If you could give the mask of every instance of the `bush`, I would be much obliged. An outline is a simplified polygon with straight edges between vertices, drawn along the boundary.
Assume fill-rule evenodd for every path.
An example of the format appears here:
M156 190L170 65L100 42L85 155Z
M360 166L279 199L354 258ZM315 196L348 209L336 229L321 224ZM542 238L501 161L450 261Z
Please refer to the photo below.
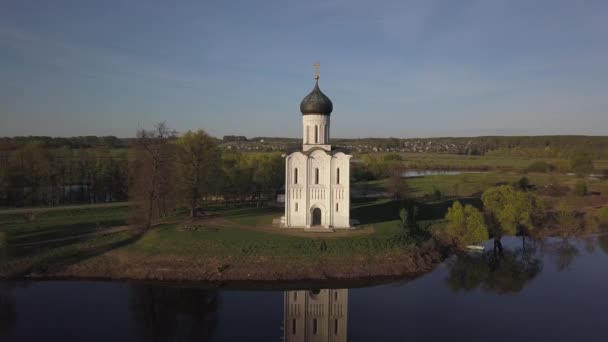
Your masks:
M570 166L572 170L576 175L581 176L586 176L594 171L593 158L588 152L582 151L577 151L571 156L570 161Z
M531 187L529 179L527 177L523 177L518 180L518 181L514 183L514 187L519 190L524 191L529 191L527 190Z
M587 195L588 191L587 183L583 180L578 180L576 184L575 185L574 191L577 196L583 196Z
M435 200L441 200L443 198L443 194L442 193L439 189L434 186L433 185L432 198Z
M598 218L600 223L603 224L608 224L608 205L603 207L598 211Z
M483 216L479 210L468 204L463 207L461 203L457 201L454 201L452 207L449 208L445 217L448 222L446 229L447 235L457 240L462 244L467 245L484 241L489 239L488 231Z
M553 165L549 163L542 161L536 161L529 165L526 169L527 172L538 172L547 173L555 171L556 167Z

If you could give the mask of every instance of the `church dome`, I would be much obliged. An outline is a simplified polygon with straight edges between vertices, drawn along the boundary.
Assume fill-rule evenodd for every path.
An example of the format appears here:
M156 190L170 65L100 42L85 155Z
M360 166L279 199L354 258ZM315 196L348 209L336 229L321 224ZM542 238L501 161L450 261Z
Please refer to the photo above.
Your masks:
M324 94L320 91L318 84L318 77L314 89L303 99L300 105L300 110L303 115L312 114L330 115L333 109L333 105L330 99Z

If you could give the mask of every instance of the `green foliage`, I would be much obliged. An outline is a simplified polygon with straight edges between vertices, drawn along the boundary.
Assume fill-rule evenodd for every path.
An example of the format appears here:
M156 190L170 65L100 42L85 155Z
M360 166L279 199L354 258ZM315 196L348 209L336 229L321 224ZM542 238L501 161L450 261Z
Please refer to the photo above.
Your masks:
M581 231L584 227L584 223L583 216L578 214L574 211L570 210L565 203L559 203L556 214L556 224L558 228L562 229L563 232L562 235L572 235Z
M598 210L598 218L600 223L603 224L608 224L608 205L605 206Z
M449 209L445 217L447 221L446 233L452 238L456 239L462 244L467 245L489 240L488 231L482 213L476 208L468 204L463 207L461 203L455 200Z
M203 197L219 193L220 189L217 180L220 176L221 166L220 151L214 139L201 130L194 132L188 131L175 142L178 147L178 159L180 172L177 183L181 192L181 196L190 208L192 216L196 216L196 211L200 201Z
M443 195L440 189L435 186L433 186L432 197L433 199L437 201L442 199L443 197Z
M493 235L498 238L505 235L515 235L522 229L533 229L543 214L543 209L542 204L536 195L530 192L518 192L510 186L500 186L487 189L482 195L482 199L485 211L488 212L493 220L492 229Z
M529 179L527 177L523 177L514 183L514 187L518 190L523 191L528 191L531 186L530 183Z
M580 150L575 152L574 152L570 158L570 164L571 170L579 176L586 176L594 171L593 156L589 153L585 151Z
M586 182L585 181L581 179L582 180L578 180L575 185L574 192L577 196L583 196L587 195L588 191L588 187Z

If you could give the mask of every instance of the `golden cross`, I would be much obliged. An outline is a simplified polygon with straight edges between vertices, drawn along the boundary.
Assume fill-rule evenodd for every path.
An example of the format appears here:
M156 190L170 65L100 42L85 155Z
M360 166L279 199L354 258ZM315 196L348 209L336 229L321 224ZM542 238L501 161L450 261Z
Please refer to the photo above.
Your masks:
M319 72L320 62L317 62L312 65L315 67L315 79L319 80Z

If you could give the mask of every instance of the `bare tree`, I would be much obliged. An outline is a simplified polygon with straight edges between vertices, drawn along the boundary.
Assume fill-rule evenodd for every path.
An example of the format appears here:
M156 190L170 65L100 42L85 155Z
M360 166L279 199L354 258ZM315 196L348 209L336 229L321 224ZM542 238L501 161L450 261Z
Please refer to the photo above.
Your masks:
M406 170L404 166L400 164L390 166L388 184L388 189L391 194L396 198L405 198L409 189L407 184L403 176L403 175Z
M156 123L154 130L140 129L137 133L137 137L134 143L135 156L131 169L130 185L131 198L134 203L133 218L136 224L142 224L146 230L150 228L154 219L165 216L168 210L174 183L173 177L174 147L170 142L176 137L176 132L168 128L165 122Z

